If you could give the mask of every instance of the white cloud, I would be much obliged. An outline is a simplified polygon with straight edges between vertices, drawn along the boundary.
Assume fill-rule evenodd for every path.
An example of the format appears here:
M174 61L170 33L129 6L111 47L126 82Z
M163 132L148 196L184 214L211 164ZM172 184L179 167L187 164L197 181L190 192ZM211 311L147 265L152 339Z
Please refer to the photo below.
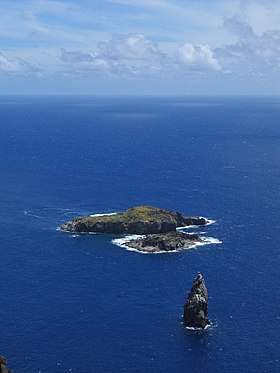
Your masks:
M186 43L180 46L175 52L165 53L160 49L157 43L147 38L142 34L129 34L115 37L105 43L100 43L96 50L87 52L61 50L61 59L65 64L69 71L78 72L86 72L98 70L102 70L114 76L129 77L149 77L160 76L163 74L179 74L188 71L196 72L203 71L218 71L222 69L221 65L215 56L213 51L206 45L195 45L190 43Z
M101 58L95 53L78 51L68 51L62 47L61 52L61 60L63 61L68 72L77 73L90 72L105 72L109 71L110 67L108 61Z
M246 22L252 26L256 34L261 35L261 34L273 29L279 29L280 9L280 0L241 0L239 8L235 14L236 17L244 22Z
M249 74L259 74L259 76L275 71L279 73L280 63L280 30L273 30L267 31L259 35L257 35L253 29L248 23L234 17L225 21L225 27L227 27L239 37L239 42L216 49L216 52L221 61L232 70L244 75Z
M86 73L91 72L93 73L98 71L108 74L113 77L130 78L137 76L139 77L159 75L163 68L165 56L160 50L156 42L146 38L143 34L129 34L127 35L117 36L106 42L99 43L95 50L86 52L80 51L67 51L61 48L61 59L65 65L66 69L73 72Z
M253 28L247 22L239 20L237 17L231 17L233 18L229 18L224 21L224 27L230 31L236 34L242 39L248 39L253 37L254 35Z
M35 73L37 73L41 70L33 66L32 66L24 60L18 57L14 57L10 59L6 58L1 52L0 55L0 73L10 74L27 75Z
M48 79L62 75L79 74L86 82L94 76L110 83L115 78L145 81L149 84L155 77L155 84L172 81L176 88L176 81L191 79L204 83L199 78L201 71L210 79L223 79L227 73L229 79L252 77L268 77L277 87L280 67L280 32L279 28L280 10L280 0L231 0L227 1L215 0L210 1L196 0L106 0L102 2L54 0L26 0L23 5L19 0L1 0L0 22L1 26L0 35L2 41L0 59L0 73L8 75L28 75L39 72L39 65Z
M155 42L151 40L146 38L143 34L133 33L135 34L124 35L115 37L107 42L105 43L101 43L98 45L101 54L106 56L107 58L119 60L125 59L134 60L145 60L158 59L162 57L162 53L160 51L158 46Z
M185 43L179 47L175 54L175 59L184 69L200 71L212 70L217 71L222 70L222 67L220 63L209 46L205 45L196 45L189 43Z
M67 51L66 49L62 48L61 51L61 59L63 62L72 64L84 62L93 62L95 58L94 54L90 52L70 51L72 52Z

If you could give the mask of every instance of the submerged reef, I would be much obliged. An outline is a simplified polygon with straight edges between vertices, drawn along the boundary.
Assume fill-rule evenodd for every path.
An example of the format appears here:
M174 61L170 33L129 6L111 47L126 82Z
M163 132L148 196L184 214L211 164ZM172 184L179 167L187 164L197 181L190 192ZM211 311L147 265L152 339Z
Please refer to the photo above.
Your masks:
M209 320L207 319L208 309L208 293L204 279L200 273L198 273L194 281L190 292L187 298L186 302L184 306L184 310L183 319L185 326L190 327L203 329L210 324Z
M177 227L181 227L195 225L204 225L209 223L205 218L199 217L191 217L185 216L181 213L149 206L138 206L116 214L111 215L95 216L77 217L72 220L60 225L60 229L68 232L89 233L127 234L136 234L140 235L155 234L170 232L175 232Z

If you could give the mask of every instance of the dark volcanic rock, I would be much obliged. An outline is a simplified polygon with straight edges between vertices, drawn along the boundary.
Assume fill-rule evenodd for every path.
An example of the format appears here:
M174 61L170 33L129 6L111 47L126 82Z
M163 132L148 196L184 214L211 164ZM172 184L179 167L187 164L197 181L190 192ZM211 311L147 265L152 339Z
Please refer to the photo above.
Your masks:
M187 248L192 246L197 243L202 242L202 239L197 235L189 234L175 231L166 233L156 234L149 235L142 238L134 239L129 241L125 244L128 248L132 248L137 250L137 251L149 253L179 251Z
M89 216L85 217L78 217L61 225L60 229L65 231L74 232L86 233L90 232L99 233L124 234L138 234L140 235L162 233L176 231L176 228L191 225L204 225L208 223L206 219L199 217L187 217L177 212L148 206L138 206L117 214L94 217Z
M209 322L207 318L208 308L208 292L206 287L205 282L201 274L199 272L195 279L190 293L184 306L184 314L183 316L184 324L189 327L202 328L202 329L209 325Z
M5 357L1 356L0 357L0 373L13 373L13 371L9 371L7 368L7 359Z
M199 226L200 225L204 225L210 222L206 219L202 217L189 217L185 216L180 213L176 212L177 226L177 227L181 227L195 225Z

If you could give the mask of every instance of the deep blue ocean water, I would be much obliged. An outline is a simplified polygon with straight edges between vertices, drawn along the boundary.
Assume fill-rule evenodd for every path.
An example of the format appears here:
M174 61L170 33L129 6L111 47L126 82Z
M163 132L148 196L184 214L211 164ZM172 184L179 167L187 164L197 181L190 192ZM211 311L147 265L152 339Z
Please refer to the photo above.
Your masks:
M279 179L280 99L275 97L257 98L180 98L0 97L0 248L1 260L0 283L0 314L1 326L0 353L8 357L10 367L17 373L111 372L192 373L279 372L280 346L279 243ZM189 214L204 216L216 220L215 224L203 228L207 235L220 239L223 244L206 246L171 254L145 255L129 251L112 244L113 235L73 235L55 230L59 224L77 215L112 212L143 204L167 208ZM183 305L198 270L203 273L209 292L209 317L214 325L206 331L187 331L181 324Z

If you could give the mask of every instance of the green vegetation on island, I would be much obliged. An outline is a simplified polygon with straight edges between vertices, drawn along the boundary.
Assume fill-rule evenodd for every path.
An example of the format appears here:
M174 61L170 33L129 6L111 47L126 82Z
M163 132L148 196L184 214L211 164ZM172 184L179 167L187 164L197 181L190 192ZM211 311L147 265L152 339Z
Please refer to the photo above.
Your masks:
M147 234L164 233L174 231L179 227L194 225L204 225L208 223L207 219L200 217L188 217L178 212L174 212L170 210L149 206L137 206L116 214L111 215L93 216L78 217L61 225L60 229L64 231L86 233L91 232L100 233L123 234Z

